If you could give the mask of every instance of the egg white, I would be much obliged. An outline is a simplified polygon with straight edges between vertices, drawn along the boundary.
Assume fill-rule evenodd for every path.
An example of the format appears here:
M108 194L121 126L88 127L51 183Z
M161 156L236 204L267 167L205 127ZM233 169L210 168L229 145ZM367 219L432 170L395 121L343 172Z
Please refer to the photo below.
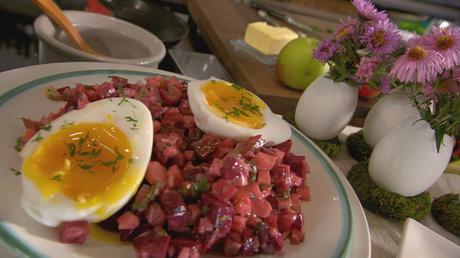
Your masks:
M218 136L223 137L232 138L238 140L245 140L252 136L261 135L268 145L272 145L281 143L287 140L291 137L291 129L288 123L280 117L272 112L266 103L259 98L259 100L265 104L265 107L260 110L264 118L265 125L259 129L248 128L228 121L224 118L217 115L211 111L207 103L205 96L201 90L201 86L212 80L195 80L188 83L187 93L188 95L190 107L195 117L195 122L198 128L199 128L205 132L212 133ZM255 94L254 97L258 98Z
M148 108L142 103L134 99L120 98L111 98L89 103L85 108L72 111L63 115L50 123L50 131L41 130L27 142L20 154L24 160L34 153L41 141L32 141L39 135L45 140L47 136L58 132L64 126L72 123L103 122L110 121L125 134L129 141L132 155L130 165L122 181L112 187L122 191L123 196L114 203L101 203L95 202L92 206L77 207L75 202L61 193L57 193L48 198L43 195L35 184L23 174L22 179L23 193L21 199L21 204L26 213L39 222L48 226L56 226L65 221L85 220L89 222L98 222L112 215L127 203L135 193L143 179L150 159L153 142L153 122ZM136 126L137 130L133 130L133 124L125 118L135 116L137 120Z

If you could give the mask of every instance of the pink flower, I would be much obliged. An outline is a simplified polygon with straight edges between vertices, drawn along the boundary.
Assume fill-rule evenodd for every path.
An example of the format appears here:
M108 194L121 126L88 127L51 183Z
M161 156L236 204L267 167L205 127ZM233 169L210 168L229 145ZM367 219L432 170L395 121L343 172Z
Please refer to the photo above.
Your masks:
M348 17L346 21L341 21L340 25L336 32L334 34L335 39L339 41L341 41L349 36L353 36L356 32L357 28L359 25L359 21L353 18L349 17Z
M383 54L387 54L393 52L398 46L401 41L401 36L398 34L396 26L388 20L383 20L385 21L380 21L366 25L363 33L360 37L361 43L366 46L366 48L375 54L379 55Z
M384 12L379 12L371 2L366 0L353 0L352 3L355 7L360 17L366 20L377 22L378 21L388 20L388 15Z
M357 78L367 80L367 81L372 80L373 76L374 76L374 72L378 65L382 60L379 56L372 56L370 57L362 57L359 64L358 65L356 75Z
M396 60L393 67L390 72L390 76L404 83L411 82L416 83L431 82L436 76L442 72L445 65L443 58L438 52L424 48L420 43L419 37L411 40L408 44L408 47L405 53Z
M460 28L455 28L449 27L447 28L433 27L430 33L421 39L421 43L425 48L439 52L443 56L446 66L446 70L456 66L460 65Z
M325 62L329 61L335 53L338 48L338 46L337 42L329 40L323 40L318 46L315 50L313 54L314 57L319 60Z

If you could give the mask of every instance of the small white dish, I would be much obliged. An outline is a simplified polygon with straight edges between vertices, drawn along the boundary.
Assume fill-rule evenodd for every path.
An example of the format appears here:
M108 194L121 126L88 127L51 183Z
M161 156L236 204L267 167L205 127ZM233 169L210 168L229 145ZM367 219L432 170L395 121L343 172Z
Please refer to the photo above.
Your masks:
M64 62L75 61L93 61L128 64L156 68L166 53L166 48L160 39L146 30L131 23L112 17L88 12L78 11L63 11L71 22L79 31L91 47L106 56L99 56L90 54L74 48L72 44L64 32L51 22L47 16L42 15L37 18L34 23L34 29L39 39L39 63L46 63Z
M410 258L414 257L421 258L456 258L460 257L460 246L452 242L415 220L408 218L405 222L403 233L397 258Z

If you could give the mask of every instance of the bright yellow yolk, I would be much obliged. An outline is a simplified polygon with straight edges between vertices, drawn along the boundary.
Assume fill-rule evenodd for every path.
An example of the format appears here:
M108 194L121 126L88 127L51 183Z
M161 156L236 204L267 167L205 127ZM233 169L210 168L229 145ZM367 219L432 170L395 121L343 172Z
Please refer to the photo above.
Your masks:
M48 198L59 192L76 202L77 206L86 206L93 202L99 196L110 191L122 181L130 166L131 152L131 147L127 137L120 129L109 123L82 123L67 126L39 141L38 145L34 153L23 162L23 169L25 176L35 184L44 196Z
M252 93L237 85L216 81L211 81L201 86L201 89L206 99L208 106L213 113L224 118L228 121L249 128L258 129L262 128L265 124L264 118L262 112L266 107L264 103Z

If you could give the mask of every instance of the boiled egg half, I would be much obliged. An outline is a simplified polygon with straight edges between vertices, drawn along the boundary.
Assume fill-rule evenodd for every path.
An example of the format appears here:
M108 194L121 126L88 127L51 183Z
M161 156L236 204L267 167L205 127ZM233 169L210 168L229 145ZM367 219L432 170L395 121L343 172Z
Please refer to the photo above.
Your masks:
M195 121L198 128L208 133L212 133L218 136L232 138L238 140L245 140L251 136L260 135L264 138L268 145L281 143L289 139L291 135L291 129L288 123L278 116L273 113L264 101L251 92L238 85L224 81L215 79L211 79L200 81L191 81L188 85L187 92L191 109L195 117Z
M111 98L90 103L82 109L69 112L61 116L39 131L27 142L20 154L23 159L22 167L23 175L22 179L23 189L21 204L26 213L39 222L48 226L56 226L65 221L85 220L89 222L96 222L106 219L117 211L127 203L135 193L142 181L151 156L151 152L153 141L153 122L149 111L146 106L137 100L124 98Z

